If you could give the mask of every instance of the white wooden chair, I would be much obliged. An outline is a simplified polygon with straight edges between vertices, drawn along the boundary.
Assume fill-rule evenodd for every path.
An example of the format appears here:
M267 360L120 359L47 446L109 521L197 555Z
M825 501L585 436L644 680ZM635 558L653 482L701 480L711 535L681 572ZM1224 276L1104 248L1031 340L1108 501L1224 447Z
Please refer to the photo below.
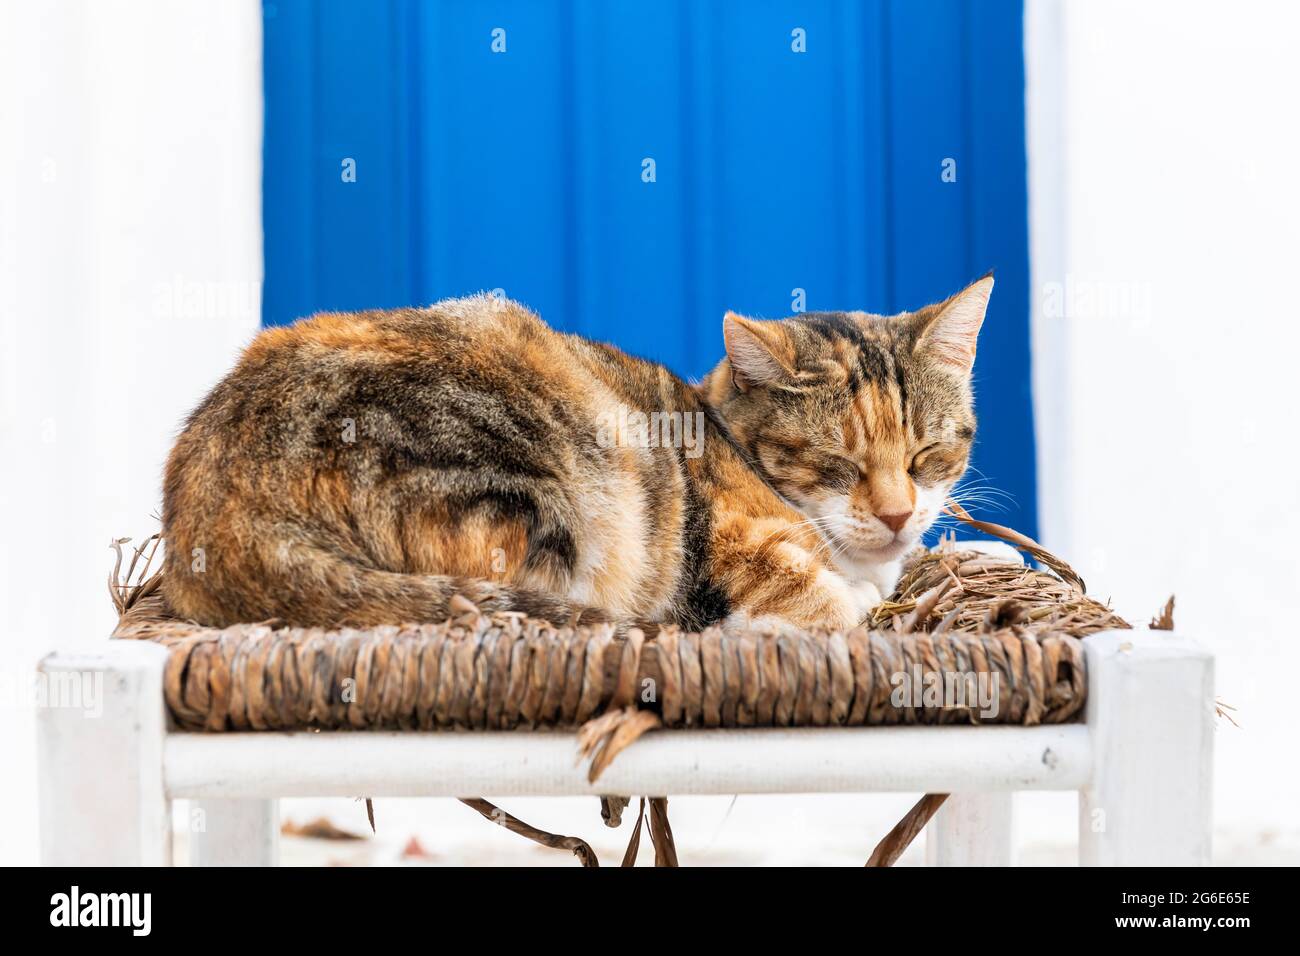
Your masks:
M1084 865L1206 865L1211 853L1211 781L1214 721L1212 656L1170 631L1103 632L1085 639L1089 694L1083 723L1049 726L961 726L660 731L649 734L617 757L595 786L575 763L575 738L561 732L322 732L186 733L170 729L163 699L164 649L148 642L110 641L93 653L52 654L39 667L48 684L102 675L103 699L97 715L76 707L44 706L38 716L42 859L52 865L169 865L172 861L172 800L197 801L205 825L191 836L191 862L198 865L272 865L277 862L279 797L332 796L414 797L905 792L952 792L928 828L927 860L934 865L1008 865L1012 858L1011 793L1023 789L1079 792L1079 858ZM863 833L864 858L873 835Z

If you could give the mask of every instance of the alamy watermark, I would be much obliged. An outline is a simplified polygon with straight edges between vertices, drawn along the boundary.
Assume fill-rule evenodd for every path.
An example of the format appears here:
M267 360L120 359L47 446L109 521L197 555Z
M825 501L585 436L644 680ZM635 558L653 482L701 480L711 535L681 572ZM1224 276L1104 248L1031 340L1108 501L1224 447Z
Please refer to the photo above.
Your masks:
M82 892L78 885L72 885L67 893L55 893L50 899L51 910L49 920L52 927L114 927L129 928L134 936L148 936L151 931L151 892Z
M0 670L0 708L31 709L61 709L80 710L84 718L95 719L102 716L104 701L104 673L100 671L67 671L39 672L34 675L19 675L13 672Z
M1064 281L1043 282L1040 290L1042 314L1046 319L1089 320L1120 320L1142 325L1151 319L1153 308L1151 284L1147 282L1090 278L1069 274Z
M916 664L911 671L899 671L891 675L891 703L895 708L960 709L977 710L982 719L993 719L999 713L1000 683L998 673L959 671L924 671Z
M153 288L153 316L162 319L206 320L232 318L260 319L262 285L260 281L236 280L200 280L177 275L169 282L158 282Z
M705 428L705 416L703 412L662 411L644 412L620 405L613 410L601 413L597 418L596 443L601 448L627 447L632 448L665 448L682 449L687 458L696 459L702 454Z

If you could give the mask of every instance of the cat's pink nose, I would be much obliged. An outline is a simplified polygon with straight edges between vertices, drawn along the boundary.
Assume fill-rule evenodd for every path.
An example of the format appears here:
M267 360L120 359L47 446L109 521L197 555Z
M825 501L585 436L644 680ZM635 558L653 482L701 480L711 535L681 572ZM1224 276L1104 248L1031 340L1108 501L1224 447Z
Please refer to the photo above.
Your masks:
M909 511L907 512L891 514L877 514L876 517L895 533L899 532L904 525L911 516L913 512Z

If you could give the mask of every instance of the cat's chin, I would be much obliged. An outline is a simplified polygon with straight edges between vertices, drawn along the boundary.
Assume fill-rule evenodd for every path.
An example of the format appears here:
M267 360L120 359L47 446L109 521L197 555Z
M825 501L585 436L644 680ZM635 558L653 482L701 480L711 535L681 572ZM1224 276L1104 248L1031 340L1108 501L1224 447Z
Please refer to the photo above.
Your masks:
M900 540L879 548L872 549L864 548L857 552L854 557L859 562L867 562L881 564L896 562L917 546L915 541Z
M894 563L918 546L918 542L914 540L899 539L883 546L874 548L839 539L835 542L839 549L838 557L841 562L853 566L876 565Z

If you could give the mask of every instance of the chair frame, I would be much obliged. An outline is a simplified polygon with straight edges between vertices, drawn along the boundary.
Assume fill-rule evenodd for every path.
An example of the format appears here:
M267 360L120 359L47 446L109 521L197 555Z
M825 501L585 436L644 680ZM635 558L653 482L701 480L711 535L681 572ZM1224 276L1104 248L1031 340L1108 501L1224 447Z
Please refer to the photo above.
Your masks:
M937 865L1009 865L1013 859L1012 793L1025 789L1079 792L1079 861L1085 865L1198 865L1210 862L1214 712L1212 655L1172 632L1120 630L1087 637L1088 698L1083 723L1049 726L924 726L689 730L652 732L618 756L595 785L575 762L576 744L571 733L548 731L460 733L380 732L308 732L196 733L173 730L163 704L164 648L148 642L116 640L88 653L53 653L38 668L48 686L102 686L95 709L52 698L37 713L42 861L52 865L171 865L173 800L190 800L190 863L197 865L275 865L278 860L278 798L301 796L442 797L894 792L945 792L953 794L927 826L927 862ZM872 837L863 833L864 859Z

